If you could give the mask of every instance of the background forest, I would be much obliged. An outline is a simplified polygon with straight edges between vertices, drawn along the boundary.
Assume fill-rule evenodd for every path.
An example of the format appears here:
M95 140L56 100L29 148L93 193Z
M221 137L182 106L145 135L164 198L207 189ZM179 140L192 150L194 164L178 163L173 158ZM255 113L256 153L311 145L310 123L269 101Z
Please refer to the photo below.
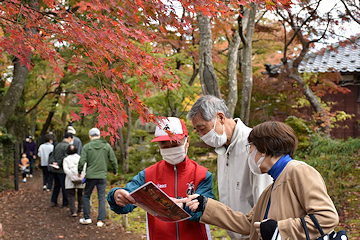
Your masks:
M326 102L320 98L327 93L346 93L350 90L338 84L342 76L336 71L322 74L316 73L302 73L299 69L300 63L309 52L318 51L334 42L355 45L360 32L360 5L355 1L347 0L331 1L327 0L221 1L168 1L116 0L106 1L88 0L84 1L70 0L61 1L39 0L0 0L0 140L22 141L28 133L41 142L42 136L52 128L57 134L57 141L61 141L63 130L71 121L84 145L88 140L88 130L95 125L103 129L103 134L116 150L122 173L119 178L111 179L112 184L125 182L140 170L161 158L156 144L151 143L156 121L161 116L174 116L182 118L186 122L191 138L189 156L209 168L216 175L216 158L212 150L203 144L186 119L186 113L201 94L211 94L225 100L233 117L240 117L244 123L251 127L268 120L285 121L295 129L300 140L298 158L314 165L330 183L350 170L356 171L359 143L352 138L349 145L342 140L330 139L331 130L338 127L338 123L353 116L343 111L332 111L333 102ZM341 193L334 193L338 206L344 202ZM270 67L276 64L283 66L276 72L272 72ZM324 146L340 146L341 151L334 151L335 147L320 148ZM351 159L336 154L343 151L344 155L351 154Z

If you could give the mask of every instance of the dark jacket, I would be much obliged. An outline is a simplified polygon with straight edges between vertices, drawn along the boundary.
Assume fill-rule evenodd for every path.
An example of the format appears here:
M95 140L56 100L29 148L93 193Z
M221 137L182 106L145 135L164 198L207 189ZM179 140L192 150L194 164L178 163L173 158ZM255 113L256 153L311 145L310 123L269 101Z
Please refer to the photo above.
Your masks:
M83 148L82 143L81 141L78 137L74 136L74 140L73 145L75 145L78 150L77 152L79 156L80 154L81 156L82 146Z
M113 167L113 171L116 175L118 168L117 160L113 150L109 144L105 140L101 139L95 139L90 142L84 145L81 153L81 157L79 161L78 168L78 172L81 173L83 169L84 164L87 163L86 172L86 179L107 179L107 166L109 159Z
M64 173L63 166L62 167L63 160L67 155L67 153L66 152L69 145L69 143L64 140L61 143L57 144L57 145L54 150L50 157L49 162L49 163L56 162L57 162L60 167L59 169L52 168L51 171L55 173Z
M28 158L30 159L31 156L31 159L33 155L37 156L37 145L33 140L30 144L30 142L24 142L23 149L24 149L24 153L26 153Z

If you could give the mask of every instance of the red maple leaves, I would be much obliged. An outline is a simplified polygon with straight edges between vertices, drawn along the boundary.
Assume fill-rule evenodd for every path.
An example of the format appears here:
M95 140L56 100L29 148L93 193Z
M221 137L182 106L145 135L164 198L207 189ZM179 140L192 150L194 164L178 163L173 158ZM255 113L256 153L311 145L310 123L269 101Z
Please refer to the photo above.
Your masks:
M137 111L144 121L154 121L155 117L150 113L136 92L132 90L130 85L124 81L124 77L137 77L140 89L145 89L145 81L161 89L173 89L178 87L176 77L171 70L165 67L166 60L159 57L147 47L157 37L147 27L156 22L161 30L171 26L182 31L186 27L190 26L185 18L179 19L177 7L159 0L148 1L138 0L115 0L103 1L97 0L81 1L73 5L64 5L63 1L55 0L43 0L41 5L30 6L19 0L5 0L0 2L0 19L4 35L0 39L0 49L19 58L22 63L31 69L30 54L39 55L50 62L58 78L62 78L64 65L71 72L85 71L90 78L98 79L102 89L92 89L88 92L76 94L80 99L79 103L82 107L81 111L84 115L91 114L98 114L98 125L102 127L112 136L117 137L117 131L127 120L127 114L122 103L126 101L132 111ZM228 5L249 3L246 1L230 1L226 3L218 0L196 0L192 1L180 0L179 4L183 10L195 14L199 11L210 16L231 11ZM65 60L60 53L65 49L72 50L73 54L70 60ZM71 111L72 120L79 120L78 115ZM270 4L270 1L257 1ZM146 96L151 93L146 89Z

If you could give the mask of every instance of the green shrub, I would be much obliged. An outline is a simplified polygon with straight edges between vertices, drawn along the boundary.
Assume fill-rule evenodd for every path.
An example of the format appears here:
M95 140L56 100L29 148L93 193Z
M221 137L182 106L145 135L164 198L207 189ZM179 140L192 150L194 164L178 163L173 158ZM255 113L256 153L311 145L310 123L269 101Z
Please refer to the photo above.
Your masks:
M298 149L301 150L305 149L309 146L310 142L309 141L312 134L312 132L304 120L293 116L289 116L286 120L285 123L292 127L298 139Z

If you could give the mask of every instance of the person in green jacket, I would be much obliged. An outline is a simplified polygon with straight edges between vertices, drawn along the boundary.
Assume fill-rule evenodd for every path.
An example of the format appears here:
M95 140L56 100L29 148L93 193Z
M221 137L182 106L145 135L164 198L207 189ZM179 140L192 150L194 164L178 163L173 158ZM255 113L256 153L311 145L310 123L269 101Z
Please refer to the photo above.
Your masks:
M85 182L86 184L84 192L83 207L84 214L84 218L79 219L81 224L91 224L92 222L90 215L90 198L93 190L96 185L97 188L99 205L97 222L97 226L101 228L104 224L103 221L105 218L105 190L107 182L107 165L109 160L112 165L114 174L117 175L118 166L116 157L114 152L111 146L104 140L100 138L100 130L97 128L92 128L89 132L89 137L91 141L83 146L78 166L78 171L79 175L82 172L84 164L87 163L86 169Z

